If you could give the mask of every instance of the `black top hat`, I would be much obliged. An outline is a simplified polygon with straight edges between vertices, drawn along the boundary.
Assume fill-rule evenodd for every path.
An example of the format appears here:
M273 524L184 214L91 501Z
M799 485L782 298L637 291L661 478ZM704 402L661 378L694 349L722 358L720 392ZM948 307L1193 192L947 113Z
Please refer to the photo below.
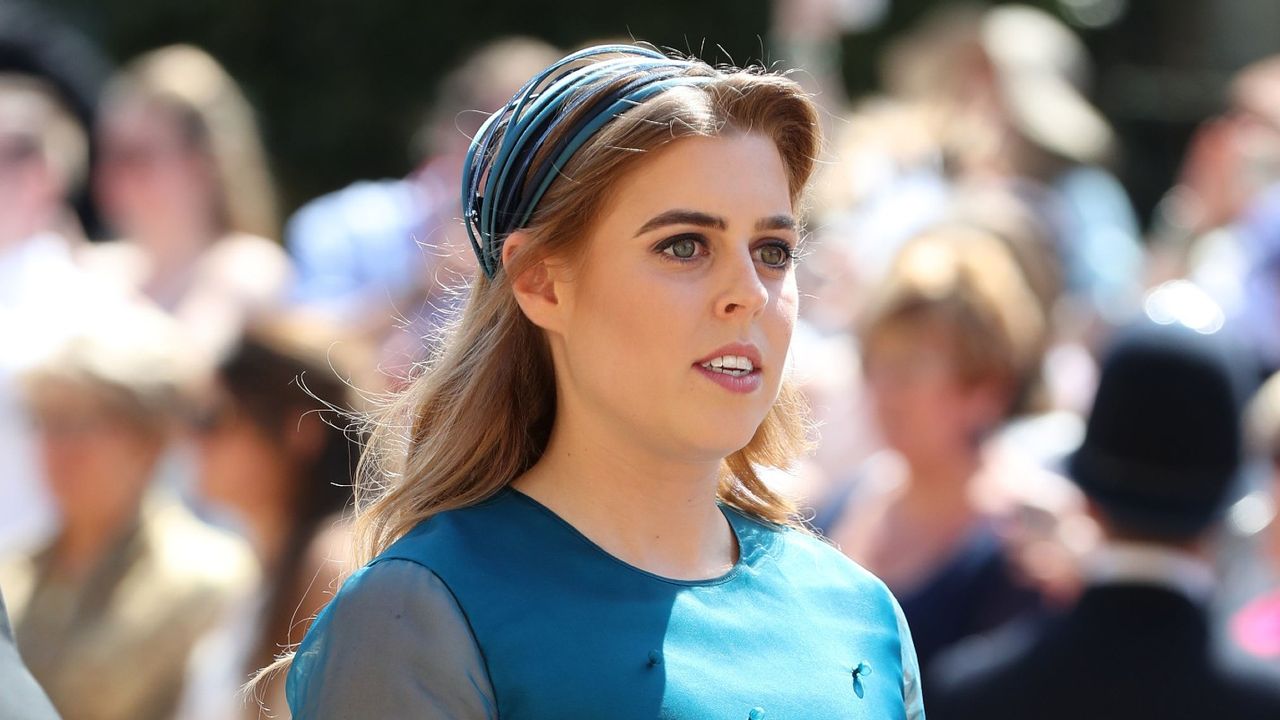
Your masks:
M1242 459L1241 411L1248 387L1244 361L1224 336L1203 334L1185 326L1144 323L1121 331L1103 360L1100 382L1082 446L1067 461L1070 475L1113 524L1122 530L1165 539L1185 539L1201 533L1219 517Z

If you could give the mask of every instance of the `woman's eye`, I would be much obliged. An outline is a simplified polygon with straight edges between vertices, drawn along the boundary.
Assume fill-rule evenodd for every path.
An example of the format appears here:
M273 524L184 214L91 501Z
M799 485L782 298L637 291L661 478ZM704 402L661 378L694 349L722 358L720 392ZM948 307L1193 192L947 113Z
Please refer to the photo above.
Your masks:
M665 253L678 259L685 260L691 259L695 257L699 254L699 241L695 238L686 236L675 238L668 242L663 249Z
M769 244L761 247L757 249L757 258L767 266L775 268L781 268L786 266L790 261L792 257L790 248L779 244Z

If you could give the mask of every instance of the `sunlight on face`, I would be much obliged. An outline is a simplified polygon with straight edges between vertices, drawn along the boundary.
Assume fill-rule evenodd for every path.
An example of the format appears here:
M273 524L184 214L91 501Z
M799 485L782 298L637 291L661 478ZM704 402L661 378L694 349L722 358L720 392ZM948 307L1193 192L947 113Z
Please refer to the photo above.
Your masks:
M867 348L864 370L874 417L885 444L915 462L933 461L969 451L983 430L997 419L991 417L1001 403L992 383L966 383L959 377L955 352L954 330L931 325L922 327L901 326L884 328L866 340Z
M214 190L209 159L184 138L178 119L170 112L136 102L117 108L103 116L99 134L102 151L94 182L96 196L110 222L125 236L137 236L181 225L173 216L206 213L210 195Z
M285 443L261 429L236 402L225 387L215 383L200 401L200 411L193 414L189 427L198 462L197 489L201 498L227 510L238 511L245 507L268 502L278 495L290 474Z
M797 311L797 293L792 265L799 236L783 162L772 140L754 133L681 139L654 153L622 179L588 238L585 254L562 295L566 320L561 333L551 338L557 359L557 379L563 413L579 413L607 435L645 444L648 450L676 460L704 461L722 458L747 445L777 396Z
M123 509L136 504L149 482L161 449L160 441L150 437L102 397L103 389L96 386L68 381L39 383L32 389L31 410L40 450L45 482L66 523L75 524L94 517L121 515Z

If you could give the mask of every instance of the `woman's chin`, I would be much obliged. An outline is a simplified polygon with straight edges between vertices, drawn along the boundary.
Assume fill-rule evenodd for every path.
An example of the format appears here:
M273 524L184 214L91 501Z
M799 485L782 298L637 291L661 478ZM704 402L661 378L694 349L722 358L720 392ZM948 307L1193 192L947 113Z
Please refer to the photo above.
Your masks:
M697 456L706 460L719 460L729 457L748 446L760 425L760 422L750 425L743 424L739 418L735 421L714 427L702 427L698 433L687 436Z

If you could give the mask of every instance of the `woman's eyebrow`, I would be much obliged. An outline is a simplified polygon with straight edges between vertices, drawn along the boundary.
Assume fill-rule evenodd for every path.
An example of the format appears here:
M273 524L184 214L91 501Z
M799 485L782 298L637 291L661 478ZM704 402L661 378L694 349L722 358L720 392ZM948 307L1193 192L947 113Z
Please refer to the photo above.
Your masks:
M798 228L799 223L793 216L785 214L780 214L761 219L757 222L755 228L757 232L775 230L794 230Z
M636 233L636 237L666 225L692 225L717 229L722 231L727 229L727 224L724 218L699 211L684 209L674 209L663 212L644 223Z
M636 233L638 236L667 225L692 225L717 229L722 231L727 229L727 223L724 218L699 211L684 209L674 209L663 212L644 223ZM796 230L799 225L798 221L790 214L779 214L758 220L755 226L755 231Z

